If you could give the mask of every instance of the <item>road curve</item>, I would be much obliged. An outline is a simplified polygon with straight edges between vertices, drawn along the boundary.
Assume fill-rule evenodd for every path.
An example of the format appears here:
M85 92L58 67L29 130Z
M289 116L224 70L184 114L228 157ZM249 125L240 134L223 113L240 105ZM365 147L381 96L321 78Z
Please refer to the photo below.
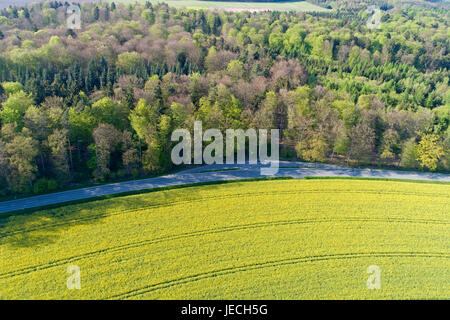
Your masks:
M0 202L0 213L32 208L100 196L132 191L168 186L216 181L266 177L260 174L261 164L254 165L246 164L225 164L221 165L215 164L185 170L180 172L159 177L123 182L109 184L54 193L8 201ZM446 174L406 171L363 169L348 168L331 165L305 163L301 162L294 162L280 161L280 167L276 177L283 177L302 178L306 176L321 176L356 177L410 179L417 180L444 181L450 182L450 174ZM226 171L216 171L214 170L225 170Z

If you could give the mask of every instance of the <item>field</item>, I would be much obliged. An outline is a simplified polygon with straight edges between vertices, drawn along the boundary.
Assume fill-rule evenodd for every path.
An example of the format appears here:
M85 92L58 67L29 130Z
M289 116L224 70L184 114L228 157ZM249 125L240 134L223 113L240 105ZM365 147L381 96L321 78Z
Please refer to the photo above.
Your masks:
M0 230L0 294L2 299L51 299L214 299L292 299L315 298L319 299L450 298L450 236L449 232L450 186L443 184L383 181L329 179L325 180L285 180L240 182L165 190L65 206L2 220ZM73 264L81 269L81 290L67 290L67 268ZM379 266L381 274L381 290L369 290L366 285L369 275L366 271L370 265Z
M291 11L289 10L306 12L309 11L327 11L329 10L305 1L292 1L273 3L232 2L189 0L150 0L150 2L156 3L161 2L165 2L174 7L202 8L219 9L225 9L228 11L241 11L245 10L254 11L264 10ZM45 0L16 0L5 3L0 3L0 9L8 7L11 3L20 6L26 5L35 2L42 2ZM121 3L127 3L132 4L145 2L145 0L109 0L110 2ZM76 3L89 2L95 2L92 0L77 0Z
M273 3L251 2L231 2L190 0L189 0L150 0L150 2L156 3L161 2L165 2L174 7L200 8L209 9L223 9L229 11L259 11L263 10L280 11L315 11L320 12L329 11L329 10L305 1L292 1ZM135 3L137 0L116 0L115 3Z

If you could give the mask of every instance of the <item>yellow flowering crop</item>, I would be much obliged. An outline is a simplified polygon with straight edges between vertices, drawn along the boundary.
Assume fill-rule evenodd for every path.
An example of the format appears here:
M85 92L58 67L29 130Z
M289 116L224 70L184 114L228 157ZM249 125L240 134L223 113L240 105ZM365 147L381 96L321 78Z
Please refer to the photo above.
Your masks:
M449 230L450 186L426 183L334 179L328 180L284 180L244 182L183 188L95 201L34 212L28 215L16 216L0 221L0 298L7 299L228 299L311 299L450 298L450 235ZM79 266L81 289L68 290L68 266ZM374 265L380 269L380 289L369 289L367 268Z

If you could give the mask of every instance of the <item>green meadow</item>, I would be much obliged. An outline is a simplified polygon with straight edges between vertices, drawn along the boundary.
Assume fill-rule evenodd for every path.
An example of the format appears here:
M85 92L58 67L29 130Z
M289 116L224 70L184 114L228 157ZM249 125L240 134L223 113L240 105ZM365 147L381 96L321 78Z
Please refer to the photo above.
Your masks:
M238 11L247 9L250 10L254 9L261 10L265 9L273 11L302 11L307 12L311 11L324 12L329 10L305 1L292 1L271 3L255 2L242 2L210 1L188 0L168 0L160 1L150 0L151 3L166 2L169 6L178 7L196 8L213 9L224 9L234 11ZM117 0L114 2L123 3L135 3L135 0Z

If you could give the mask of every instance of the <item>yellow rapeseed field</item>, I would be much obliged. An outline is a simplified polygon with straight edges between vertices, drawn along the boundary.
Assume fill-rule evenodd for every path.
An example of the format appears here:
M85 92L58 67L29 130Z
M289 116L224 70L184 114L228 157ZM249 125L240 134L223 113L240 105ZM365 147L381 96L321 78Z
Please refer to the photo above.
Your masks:
M244 182L183 188L88 202L11 217L0 221L0 298L5 299L305 299L363 299L450 298L450 219L450 185L407 182L330 179L326 180L283 180ZM81 289L68 290L67 279L72 275L67 272L69 266L78 266L81 272ZM368 289L368 266L379 267L380 289Z

